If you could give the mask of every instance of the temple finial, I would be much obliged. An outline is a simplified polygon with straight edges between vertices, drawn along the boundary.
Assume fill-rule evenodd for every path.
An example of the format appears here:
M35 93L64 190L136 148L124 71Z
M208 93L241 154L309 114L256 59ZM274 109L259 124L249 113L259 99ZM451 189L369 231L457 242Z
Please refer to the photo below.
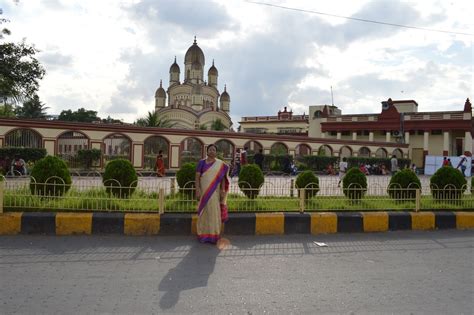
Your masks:
M196 37L195 35L194 38L194 44L197 44Z

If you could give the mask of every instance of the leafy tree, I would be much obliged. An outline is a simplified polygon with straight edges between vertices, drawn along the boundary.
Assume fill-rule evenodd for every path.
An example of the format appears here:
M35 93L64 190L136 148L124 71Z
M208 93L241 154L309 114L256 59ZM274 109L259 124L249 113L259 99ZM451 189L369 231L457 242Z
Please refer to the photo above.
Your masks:
M200 124L199 126L199 130L207 130L207 126L204 124Z
M76 111L66 110L61 111L60 116L59 114L58 120L64 121L85 122L91 122L100 120L100 119L97 115L97 111L89 110L83 109L85 108L81 108Z
M33 46L27 45L24 40L21 44L9 43L4 43L0 44L0 99L3 103L4 108L4 112L10 113L10 109L6 108L8 106L26 99L31 98L35 95L39 87L39 81L44 76L45 70L34 56L38 51ZM0 28L0 40L4 39L6 35L10 35L10 30L6 28ZM0 25L10 21L0 17ZM4 13L0 8L0 15Z
M6 103L2 105L0 105L0 117L3 118L13 118L15 117L15 113L13 108L12 105Z
M10 33L11 33L9 29L5 28L4 28L0 30L0 39L3 39L4 37L4 35L10 35ZM8 22L9 22L9 20L2 18L0 18L0 24L2 24ZM3 11L0 7L0 15L3 14Z
M14 103L18 103L25 99L33 98L39 87L39 80L43 78L45 71L39 62L34 56L38 51L35 47L27 45L24 41L20 44L10 43L6 43L0 44L0 97L4 103L11 99Z
M46 119L48 116L45 111L50 107L44 107L46 106L42 103L37 95L36 95L31 99L30 99L23 103L23 105L21 108L20 106L15 109L15 112L18 118L35 118Z
M177 124L166 118L160 118L157 113L158 112L154 111L152 112L148 112L146 117L143 117L136 120L134 124L138 126L147 127L153 127L168 128L172 128Z
M224 129L226 128L225 126L221 119L217 118L219 119L214 120L211 125L211 130L220 131L226 130Z

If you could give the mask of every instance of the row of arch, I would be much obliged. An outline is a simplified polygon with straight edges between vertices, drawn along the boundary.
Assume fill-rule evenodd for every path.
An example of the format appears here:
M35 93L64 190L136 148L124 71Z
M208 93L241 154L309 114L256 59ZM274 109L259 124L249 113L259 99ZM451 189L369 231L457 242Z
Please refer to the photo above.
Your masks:
M84 133L77 131L67 131L58 136L56 143L56 154L66 159L76 155L77 151L90 148L90 140ZM131 159L131 153L132 141L128 136L118 133L107 135L102 141L102 151L105 161L118 158L122 158ZM165 137L153 135L144 140L144 168L150 169L154 168L156 156L159 151L163 151L166 167L169 165L169 157L170 143ZM5 135L5 147L19 147L42 148L42 138L40 134L33 130L24 128L25 129L16 129L10 132ZM189 137L181 141L180 146L180 162L182 163L199 160L205 156L205 144L197 138ZM215 142L220 157L229 161L233 158L236 147L230 140L222 139ZM289 154L289 148L284 142L275 142L270 149L270 154L277 155L284 155ZM252 140L247 142L244 146L248 148L247 152L251 155L263 149L262 144L257 141ZM311 155L312 151L311 147L307 144L302 144L296 145L295 152L296 157L300 156ZM331 146L327 145L322 145L318 150L318 155L333 156L335 152ZM354 155L353 149L348 146L343 146L338 150L338 155L342 157L348 157ZM371 150L367 147L361 147L357 152L358 157L368 157L372 156ZM390 155L385 148L378 148L375 152L375 157L385 158ZM402 150L396 149L390 153L398 158L403 158Z

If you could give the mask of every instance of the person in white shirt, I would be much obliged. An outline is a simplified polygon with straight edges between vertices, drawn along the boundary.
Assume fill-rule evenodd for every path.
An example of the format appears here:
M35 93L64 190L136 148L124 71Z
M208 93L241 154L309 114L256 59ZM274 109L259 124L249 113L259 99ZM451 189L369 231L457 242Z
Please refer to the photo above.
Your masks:
M338 187L340 187L341 182L343 178L344 177L348 167L348 165L346 157L344 157L339 163L339 178Z

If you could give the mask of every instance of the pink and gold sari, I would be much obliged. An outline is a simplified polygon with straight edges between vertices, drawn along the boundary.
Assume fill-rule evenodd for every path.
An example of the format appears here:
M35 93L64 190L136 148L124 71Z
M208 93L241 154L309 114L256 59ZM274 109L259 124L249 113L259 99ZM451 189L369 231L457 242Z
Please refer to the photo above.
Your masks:
M228 177L229 166L217 158L213 164L204 164L201 170L200 183L202 195L198 205L197 236L200 242L204 242L215 243L219 240L222 229L222 223L228 221L226 199L230 181ZM220 201L220 185L223 180L226 193L224 198Z

